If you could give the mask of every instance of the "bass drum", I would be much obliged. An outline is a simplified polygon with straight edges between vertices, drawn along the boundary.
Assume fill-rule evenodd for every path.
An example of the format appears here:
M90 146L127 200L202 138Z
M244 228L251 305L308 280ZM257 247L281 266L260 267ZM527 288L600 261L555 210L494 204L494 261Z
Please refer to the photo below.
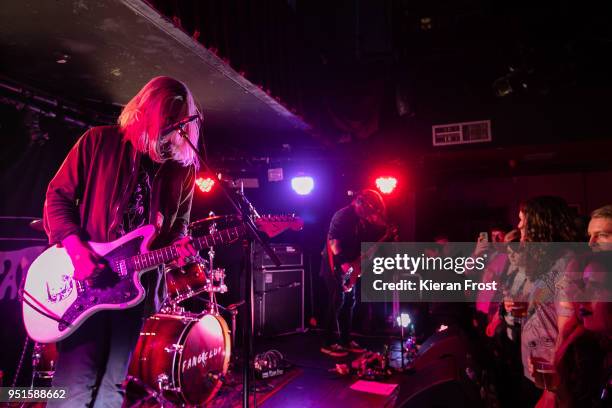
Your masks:
M156 314L146 320L129 367L129 376L149 388L159 392L166 399L177 404L200 405L210 401L221 387L221 377L226 374L230 358L230 340L228 327L220 316L209 314L203 316L187 314Z

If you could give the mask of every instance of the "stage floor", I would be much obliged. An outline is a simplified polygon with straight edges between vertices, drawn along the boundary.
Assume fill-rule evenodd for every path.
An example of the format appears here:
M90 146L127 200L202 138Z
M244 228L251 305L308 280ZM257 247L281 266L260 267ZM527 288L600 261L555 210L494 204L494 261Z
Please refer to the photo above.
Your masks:
M348 406L357 408L362 407L385 407L394 405L397 389L390 397L382 396L350 389L350 386L359 379L353 376L341 376L333 371L336 363L349 363L358 356L353 353L344 358L333 358L320 352L321 341L319 333L307 332L268 339L256 338L254 346L257 353L273 349L280 351L284 355L285 359L301 370L301 374L292 380L276 393L267 399L262 405L267 408L306 407L324 408L329 407ZM385 344L389 344L389 340L372 338L357 338L360 344L372 351L382 352ZM399 340L394 340L391 349L392 366L399 366ZM402 374L395 374L383 382L399 384L402 379Z

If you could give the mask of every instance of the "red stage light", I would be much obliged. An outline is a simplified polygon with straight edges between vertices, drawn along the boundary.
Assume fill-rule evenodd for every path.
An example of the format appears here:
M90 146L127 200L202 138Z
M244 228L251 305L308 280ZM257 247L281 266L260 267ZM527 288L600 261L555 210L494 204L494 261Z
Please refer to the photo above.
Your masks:
M398 180L394 177L378 177L375 182L376 185L380 192L384 194L389 194L394 191L397 186Z
M204 178L202 177L198 177L195 182L199 189L203 192L207 193L211 191L215 183L215 180L209 177Z

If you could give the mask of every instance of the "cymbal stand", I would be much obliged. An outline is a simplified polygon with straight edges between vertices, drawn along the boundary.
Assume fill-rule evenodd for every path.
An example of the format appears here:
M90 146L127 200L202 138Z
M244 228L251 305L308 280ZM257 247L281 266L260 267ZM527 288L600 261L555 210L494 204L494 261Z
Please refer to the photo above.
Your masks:
M242 216L242 221L248 232L244 245L245 253L245 286L244 290L245 302L245 314L243 335L244 339L243 390L243 395L242 407L249 408L249 397L252 373L253 325L253 301L252 284L253 278L252 255L252 245L254 241L258 242L276 266L281 266L281 261L271 248L268 243L264 242L260 236L252 216L256 212L243 193L239 195L232 193L224 183L220 182L218 185L222 193L227 200L233 207L237 215ZM208 164L204 156L192 142L183 125L176 129L183 139L194 152L198 158L204 170L212 174L218 174Z
M209 270L208 274L206 278L210 290L208 291L209 295L209 313L214 315L218 315L219 313L216 297L213 285L214 281L214 259L215 255L214 246L211 246L208 251L209 266ZM209 234L213 234L217 232L217 226L215 221L209 226Z

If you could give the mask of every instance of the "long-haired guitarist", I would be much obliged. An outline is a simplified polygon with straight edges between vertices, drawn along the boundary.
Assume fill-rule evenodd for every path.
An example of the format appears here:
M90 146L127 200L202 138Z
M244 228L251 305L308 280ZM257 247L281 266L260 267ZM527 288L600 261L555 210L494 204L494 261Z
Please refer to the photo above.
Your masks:
M349 351L362 353L363 349L355 342L350 339L354 307L356 303L356 289L354 285L359 275L359 266L361 247L361 242L377 242L386 236L389 229L386 219L386 208L382 196L374 190L363 190L357 194L349 205L339 210L333 215L327 237L326 247L323 254L321 274L328 292L328 305L325 326L325 345L320 349L323 353L336 357L346 356Z
M177 131L163 132L168 126L199 113L192 94L184 83L169 77L156 77L146 84L124 108L116 126L95 127L87 131L73 147L48 187L44 209L44 224L50 243L64 245L75 269L75 279L91 286L106 265L88 245L88 241L109 242L145 224L153 224L158 232L154 248L175 243L181 257L193 256L196 252L186 234L191 208L197 159ZM53 386L67 388L67 406L121 406L123 398L119 387L125 377L130 356L138 338L144 317L156 312L163 295L162 272L149 272L142 278L147 294L143 303L126 310L97 312L71 335L58 344L59 354ZM194 145L198 142L200 124L194 120L183 127ZM57 402L50 402L48 406L62 406Z

